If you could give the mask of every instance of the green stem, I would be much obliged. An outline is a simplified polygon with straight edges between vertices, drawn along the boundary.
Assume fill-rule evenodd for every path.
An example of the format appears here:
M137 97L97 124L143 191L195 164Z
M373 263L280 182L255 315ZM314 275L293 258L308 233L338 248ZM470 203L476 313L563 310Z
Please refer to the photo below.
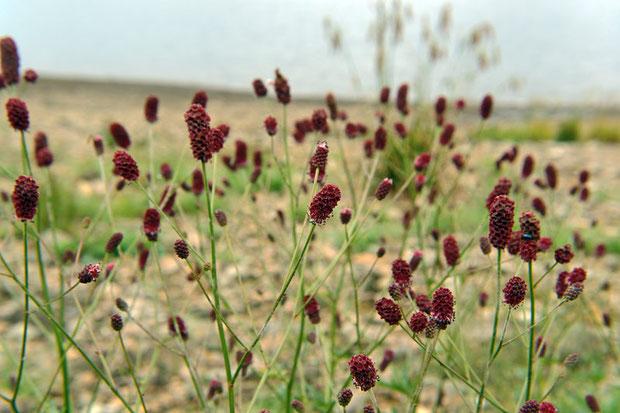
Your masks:
M531 307L530 312L530 335L528 357L528 368L526 390L526 400L530 400L532 383L532 375L533 355L534 351L535 321L535 302L534 289L532 269L532 264L531 260L528 264L528 274L530 290L530 303Z
M357 340L356 340L359 352L362 353L361 331L360 328L359 305L359 292L358 290L359 288L355 278L352 262L350 249L351 248L347 247L346 252L347 260L352 283L354 292L355 316L355 323ZM348 228L345 224L345 234L346 242L350 245L350 241L348 232Z
M357 204L355 191L355 187L354 183L346 158L344 147L342 143L341 136L338 129L336 127L336 140L338 143L342 158L343 162L344 169L347 180L351 193L352 200L354 210L358 209L357 208Z
M286 399L286 409L288 413L291 409L292 390L295 379L295 375L297 368L298 361L300 356L303 343L305 323L306 315L302 315L300 319L300 328L297 340L294 359L293 360L293 365L292 365L287 386ZM298 302L302 301L304 296L303 287L303 276L300 282L300 286L298 294Z
M211 247L211 272L212 284L215 308L220 312L220 301L217 277L217 264L215 235L213 214L206 172L206 164L202 162L202 169L205 186L205 191L208 215L209 217L209 228ZM228 388L229 411L232 413L235 411L234 390L234 384L232 380L230 361L228 348L221 318L216 318L221 350L224 359ZM213 189L215 189L215 182L213 182Z
M543 275L539 280L534 283L534 288L536 288L540 282L542 282L545 277L558 265L557 260Z
M283 123L282 127L283 137L283 142L285 151L286 165L287 174L289 185L289 195L290 199L289 203L290 205L292 228L293 244L297 244L296 223L296 218L295 214L296 210L295 203L296 205L294 191L292 185L292 175L291 168L289 151L287 137L287 116L286 105L283 105Z
M24 175L27 172L30 177L34 176L33 175L30 162L29 157L27 150L27 145L26 143L24 131L20 131L21 136L22 150L22 163L25 163L25 168L23 164L22 166Z
M26 355L26 350L29 321L29 294L26 293L24 297L24 317L23 330L20 359L17 376L14 392L11 401L12 408L17 411L16 400L20 389L23 372L24 362ZM23 237L24 272L24 282L25 288L27 291L29 287L28 266L28 255L27 226L27 221L23 221L24 228ZM24 138L22 130L22 139ZM25 141L24 143L24 150L25 148Z
M492 356L496 338L498 322L498 318L500 305L500 300L501 278L501 251L503 250L497 249L497 286L496 305L494 319L492 338L489 351L489 357Z
M147 410L143 397L142 393L140 390L139 385L135 377L132 365L125 347L123 339L120 331L118 331L119 340L121 345L124 356L131 376L139 396L140 401L145 413Z
M416 388L409 407L409 411L414 412L416 410L423 385L423 379L427 371L431 361L435 346L437 342L438 338L438 333L437 336L431 341L430 345L425 347L425 354L423 360L423 364L421 368Z

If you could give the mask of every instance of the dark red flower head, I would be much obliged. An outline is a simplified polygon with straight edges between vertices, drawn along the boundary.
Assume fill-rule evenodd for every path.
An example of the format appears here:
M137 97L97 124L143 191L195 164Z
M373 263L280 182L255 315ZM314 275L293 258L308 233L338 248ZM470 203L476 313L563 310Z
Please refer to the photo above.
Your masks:
M596 413L602 412L601 411L597 400L594 396L589 394L585 396L585 399L586 403L591 411L591 412Z
M103 139L98 135L93 137L93 143L96 154L99 156L103 155L104 149Z
M530 211L523 211L519 217L520 229L523 234L525 240L530 240L537 241L540 237L540 223L536 216L534 212Z
M330 91L326 96L326 104L329 110L330 114L330 119L335 120L338 118L338 110L336 101L335 96Z
M309 162L309 177L311 182L314 182L315 178L318 183L322 183L324 181L326 173L325 169L327 164L328 156L329 149L325 141L319 141L315 151Z
M527 155L524 160L523 165L521 176L523 179L527 179L532 173L534 168L534 159L531 155Z
M193 171L192 176L192 186L191 188L193 193L197 196L199 196L203 191L205 187L204 182L203 175L201 170L197 168Z
M234 161L235 167L242 167L247 166L247 145L244 141L240 140L235 140L235 157Z
M539 409L540 407L539 403L535 400L530 400L523 404L520 409L518 413L539 413Z
M12 38L7 36L0 39L0 58L2 70L2 78L7 85L11 85L19 82L19 57L16 43Z
M35 134L34 139L34 151L35 153L44 148L48 147L48 143L47 136L44 131L39 131Z
M579 172L579 181L581 184L585 184L588 181L589 177L589 171L584 169Z
M361 391L367 391L374 387L378 378L378 376L373 362L369 357L364 354L359 354L352 357L349 362L350 371L353 378L353 382Z
M422 294L419 294L415 296L416 305L420 311L424 312L425 313L430 314L432 306L431 300L426 295Z
M540 405L539 409L539 413L556 413L558 412L554 405L552 403L548 402L542 402Z
M25 102L18 98L9 98L5 105L9 122L14 130L25 131L29 128L29 113Z
M180 259L184 259L188 258L189 254L189 248L187 244L184 240L180 239L177 239L174 244L174 249L176 254Z
M157 241L158 234L160 227L160 216L158 211L154 208L150 208L145 211L143 222L143 230L146 237L151 241Z
M379 102L385 104L388 103L390 91L390 88L386 86L381 89Z
M324 109L320 108L313 111L312 117L311 118L313 130L319 132L324 132L324 134L327 130L327 114Z
M558 276L555 286L555 291L558 298L558 299L563 297L565 292L568 287L567 278L569 276L569 272L563 271Z
M172 177L172 175L173 171L171 166L167 163L162 163L160 167L160 173L163 178L167 181L169 181Z
M390 191L392 187L393 183L392 179L384 178L380 184L378 186L375 192L375 196L378 201L382 200L387 196Z
M404 297L406 297L407 292L404 287L399 284L395 282L393 282L389 285L388 290L388 292L390 296L394 301L398 301L402 299Z
M35 156L37 164L40 167L49 167L53 162L54 158L53 154L49 148L50 147L44 147L37 151L36 150Z
M287 79L282 75L278 69L276 69L275 74L276 78L275 79L274 86L277 98L279 102L285 105L291 102L290 88Z
M522 260L526 262L531 262L536 260L537 256L538 248L537 241L529 240L524 240L521 244L519 254Z
M150 123L153 123L157 121L157 117L158 107L159 101L157 97L153 95L149 95L146 100L144 109L146 121Z
M488 196L486 202L486 206L489 211L496 197L500 195L509 195L512 183L508 178L500 178L495 186Z
M379 126L375 132L374 137L374 145L375 149L380 150L384 150L386 146L387 142L387 132L383 126Z
M78 281L83 284L89 283L93 281L96 281L101 271L100 264L87 264L78 274Z
M414 161L414 166L415 170L419 172L422 171L428 167L430 163L431 159L431 154L429 153L422 153L416 157Z
M451 142L453 134L454 134L455 128L454 124L450 123L449 123L444 126L444 127L442 132L440 136L440 144L444 146L448 145Z
M223 393L223 387L222 383L218 380L214 379L210 381L207 396L207 400L210 400L214 398L216 394L220 394Z
M488 237L485 236L481 236L479 241L481 252L482 250L483 254L488 255L490 254L492 250L492 246Z
M409 265L411 272L414 272L422 261L423 257L423 252L420 250L415 250L412 255L412 257L409 262Z
M254 91L257 97L263 97L267 95L267 90L262 80L257 78L253 81L252 86L253 84Z
M525 297L527 288L526 282L521 278L517 276L513 276L507 283L503 290L504 294L504 302L510 306L510 307L515 308L520 305L523 301Z
M119 150L114 153L113 161L115 166L114 170L116 174L128 181L134 181L138 179L139 175L139 170L137 165L134 159L127 152Z
M110 133L117 145L125 149L130 147L131 143L129 135L124 127L119 123L115 122L115 123L110 124L109 129Z
M119 314L113 314L110 319L111 326L113 330L118 332L121 331L124 325L123 319L121 315Z
M214 211L214 216L216 220L221 227L223 227L227 225L227 217L226 213L222 210L218 209Z
M409 112L409 110L407 106L407 102L408 84L404 83L398 88L397 95L396 105L397 109L401 112L402 115L406 116Z
M397 122L394 124L394 128L396 132L401 138L405 138L407 135L407 130L405 126L402 122Z
M345 133L349 139L352 139L356 137L358 133L358 130L357 125L353 124L355 123L348 122L345 127Z
M27 69L24 74L24 80L29 83L36 83L38 76L37 72L32 69Z
M382 319L390 325L396 325L402 318L402 316L399 307L395 302L390 299L386 298L379 299L375 303L375 307L381 319Z
M168 326L170 334L174 336L177 334L177 326L180 333L181 338L185 341L189 338L188 330L184 321L180 316L175 316L175 320L171 317L168 318ZM176 325L174 324L176 319Z
M210 124L210 119L203 106L197 104L193 104L186 112L184 116L187 125L192 152L195 159L206 163L212 156L213 149L209 138Z
M569 274L566 279L566 281L570 284L576 283L577 282L581 282L585 281L587 277L587 273L584 269L580 267L575 267Z
M547 184L551 189L555 189L557 186L557 170L553 164L548 164L544 171L546 176Z
M270 136L275 136L278 130L278 124L276 120L273 116L267 116L267 117L264 122L264 125L267 132Z
M341 197L341 192L337 185L328 184L321 189L314 197L310 204L308 214L313 224L324 224L327 219L332 215L333 211Z
M29 221L33 220L36 214L39 199L38 186L33 178L22 175L16 179L12 198L16 217L22 221Z
M504 249L507 245L510 239L514 222L514 201L510 200L506 195L500 195L495 198L490 208L489 229L489 240L494 247L498 249Z
M508 253L512 255L518 255L521 249L521 246L523 242L523 235L521 231L513 231L511 235L506 248Z
M305 315L307 315L310 320L313 324L318 324L320 321L320 307L316 297L310 298L310 295L306 295L303 300L305 304L304 311Z
M105 253L109 254L113 253L120 244L123 238L123 234L120 232L115 232L109 239L106 244L105 249Z
M545 252L551 248L553 243L552 239L548 237L542 237L538 240L537 244L537 248L539 252Z
M440 96L436 101L434 106L435 112L437 116L442 116L445 111L447 104L446 98L444 96Z
M431 304L431 315L440 329L444 329L453 321L455 316L454 311L454 298L450 290L444 287L440 287L434 292Z
M539 197L535 197L532 201L532 208L543 216L547 215L546 214L546 205L544 201Z
M574 256L574 254L572 251L570 244L567 244L555 250L555 260L560 264L566 264L570 262Z
M493 100L492 95L488 94L486 95L485 95L481 103L480 108L480 115L482 119L487 119L490 117L493 107Z
M457 263L460 255L459 248L458 244L455 238L451 235L444 239L443 244L443 250L446 262L449 266L455 266Z
M455 108L460 111L464 110L466 104L465 100L461 98L462 99L458 99L455 103Z
M411 330L415 333L419 333L423 332L426 328L428 321L428 319L425 313L421 311L413 313L410 319L409 324Z
M204 108L206 108L208 100L208 98L207 94L204 90L200 90L195 93L195 94L192 100L192 104L197 104Z
M563 297L565 301L573 301L577 299L583 291L584 287L583 283L581 282L570 283Z
M345 225L349 223L351 219L352 215L352 211L353 212L351 208L346 207L341 209L340 217L341 223Z
M411 285L411 270L409 264L405 260L398 258L392 262L392 273L394 281L398 284L403 287L407 287Z
M339 392L337 398L338 402L341 407L345 407L348 406L353 396L351 389L347 388L345 388Z

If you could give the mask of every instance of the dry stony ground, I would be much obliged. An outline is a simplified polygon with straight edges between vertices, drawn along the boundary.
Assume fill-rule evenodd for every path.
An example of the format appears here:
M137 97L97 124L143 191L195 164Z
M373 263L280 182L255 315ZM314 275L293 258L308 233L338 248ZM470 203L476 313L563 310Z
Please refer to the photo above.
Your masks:
M144 99L151 93L160 97L160 108L156 134L172 138L158 141L157 151L171 154L172 160L178 155L177 142L186 143L186 132L183 115L196 89L192 88L62 81L43 79L24 94L31 114L31 131L43 130L47 132L55 156L54 173L58 177L73 176L72 164L92 158L92 145L88 138L92 134L106 134L108 124L117 120L125 126L138 146L146 135L143 114ZM541 165L552 162L559 168L563 189L568 188L580 169L588 168L591 173L592 201L585 204L557 205L559 216L571 216L574 208L584 208L575 215L598 219L600 229L607 239L620 238L620 145L591 142L567 144L546 143L520 143L520 154L531 153ZM258 101L250 94L209 92L208 112L215 124L224 123L231 125L231 139L244 139L253 148L258 146L268 149L268 141L262 127L263 118L271 111L279 114L280 108L272 102ZM153 378L153 388L165 389L149 401L152 411L182 411L188 396L186 371L169 355L163 355L169 376ZM18 342L21 329L20 299L0 303L0 333L4 338L3 344ZM3 120L0 124L0 165L15 164L19 150L19 139ZM271 251L265 251L265 262L240 259L241 272L255 278L262 272L277 274L282 272L282 264L277 264L279 255ZM472 162L489 164L511 145L504 142L485 141L477 144ZM190 320L208 317L195 284L185 283L171 287L171 296L190 297L201 304L202 310L195 310ZM290 120L309 116L323 102L308 100L296 100L290 106L288 114ZM258 314L267 308L275 291L267 283L261 288L248 290L249 297L256 305ZM362 120L369 124L372 113L367 106L345 103L350 118ZM158 280L154 280L153 288L144 292L145 296L136 298L136 313L142 315L151 311L147 306L149 296L157 293ZM152 347L134 326L130 326L128 346L133 349ZM459 196L467 200L480 190L480 182L472 178L459 188ZM43 345L37 333L33 333L30 355L52 354L53 350ZM276 318L270 328L278 335L273 342L264 344L268 353L273 352L284 327L284 320ZM163 272L170 274L185 271L171 255L162 259ZM83 389L91 389L95 382L91 371L78 371L74 380L83 384ZM224 288L236 289L234 267L230 265L223 269ZM356 265L365 269L373 262L372 252L356 256ZM605 258L605 273L617 271L619 265L617 256ZM218 357L217 352L192 348L204 361ZM389 260L380 261L376 270L377 274L389 274ZM376 293L369 290L360 297L371 306ZM244 247L258 250L265 247L255 240L248 240ZM109 405L100 405L101 411L118 408L116 400L108 399ZM1 177L0 189L10 191L13 183ZM122 285L109 293L109 298L127 293ZM78 187L82 195L94 195L91 189ZM331 258L337 251L327 248L322 255ZM585 218L575 226L586 228L591 224ZM10 372L0 368L1 379L6 381ZM93 316L102 322L107 322L107 313ZM72 352L69 359L78 364L79 354ZM75 395L83 402L88 400L89 393ZM502 123L502 109L492 123ZM148 365L150 353L142 354L144 365ZM298 151L293 155L305 161L306 154ZM113 363L121 368L121 360L117 357ZM127 381L125 394L133 390ZM242 244L240 232L233 237ZM10 247L2 243L3 254ZM209 345L218 346L217 341L210 340ZM123 274L131 278L132 269ZM149 314L149 319L157 318L157 314ZM280 237L284 238L288 235L281 230ZM247 391L252 385L243 383ZM474 122L472 115L465 122ZM292 304L288 303L287 310L292 310ZM141 351L134 349L137 358ZM43 378L50 374L46 369ZM268 202L283 202L273 199ZM166 312L164 308L155 311Z

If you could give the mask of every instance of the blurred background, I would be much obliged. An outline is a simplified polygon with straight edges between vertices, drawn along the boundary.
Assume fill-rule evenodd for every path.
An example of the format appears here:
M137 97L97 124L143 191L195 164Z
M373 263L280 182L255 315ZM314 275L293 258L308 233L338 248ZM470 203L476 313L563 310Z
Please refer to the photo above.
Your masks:
M294 95L323 96L329 89L341 97L374 98L380 86L411 82L415 99L430 100L439 94L477 98L491 91L500 102L523 104L529 103L618 105L620 101L620 53L615 52L620 34L620 2L613 0L518 1L454 0L448 3L435 1L317 0L198 1L112 0L101 2L29 0L25 1L1 0L0 32L12 36L18 44L23 68L32 67L43 77L52 77L173 84L250 92L250 81L257 77L270 78L276 66L289 78Z

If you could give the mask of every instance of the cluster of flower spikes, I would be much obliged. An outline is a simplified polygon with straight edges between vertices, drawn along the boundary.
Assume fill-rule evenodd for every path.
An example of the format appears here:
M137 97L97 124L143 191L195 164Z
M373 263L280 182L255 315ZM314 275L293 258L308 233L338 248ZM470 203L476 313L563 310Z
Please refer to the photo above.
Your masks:
M587 277L587 273L582 267L575 267L570 273L565 271L561 272L558 276L555 287L555 291L558 298L562 298L567 301L573 301L580 295L585 285L583 284Z
M206 162L210 160L213 154L219 152L223 146L225 138L224 134L220 128L210 128L210 118L204 107L194 102L186 112L184 116L188 131L193 157L202 162Z
M34 140L34 149L36 162L39 167L47 167L53 163L54 157L48 145L46 133L40 131L36 133Z

